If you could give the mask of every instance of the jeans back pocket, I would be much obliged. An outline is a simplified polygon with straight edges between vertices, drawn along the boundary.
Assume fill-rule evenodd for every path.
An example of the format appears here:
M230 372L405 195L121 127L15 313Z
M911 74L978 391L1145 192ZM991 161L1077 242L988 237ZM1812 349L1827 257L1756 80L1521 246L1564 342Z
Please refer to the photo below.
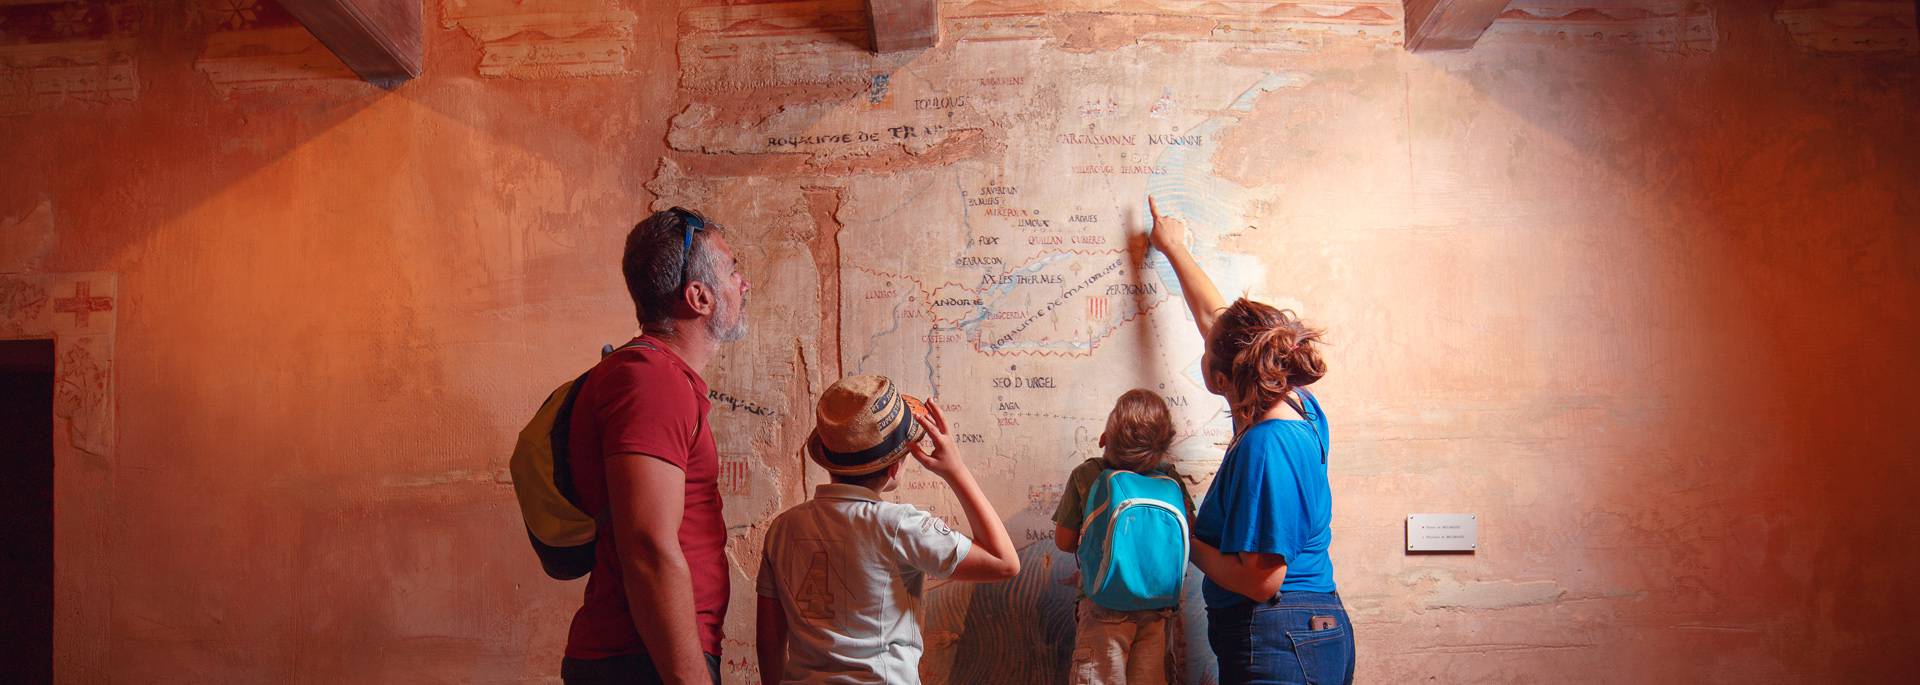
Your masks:
M1337 623L1334 627L1320 630L1295 630L1287 632L1307 685L1332 685L1349 683L1355 655L1351 630L1344 612L1330 614Z

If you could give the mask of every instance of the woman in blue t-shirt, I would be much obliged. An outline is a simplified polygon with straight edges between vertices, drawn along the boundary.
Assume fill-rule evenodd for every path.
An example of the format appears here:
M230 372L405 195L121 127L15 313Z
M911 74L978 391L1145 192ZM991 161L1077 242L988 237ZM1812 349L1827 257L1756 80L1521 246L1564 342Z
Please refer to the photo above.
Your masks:
M1328 422L1316 398L1303 388L1324 376L1326 368L1316 348L1321 333L1298 320L1292 312L1242 298L1228 306L1186 247L1184 221L1161 215L1149 197L1154 224L1150 240L1172 265L1206 345L1201 364L1207 389L1228 399L1237 433L1198 512L1190 556L1206 578L1202 588L1208 609L1208 638L1220 666L1219 682L1240 685L1352 682L1355 654L1349 618L1337 593L1329 558L1331 498L1327 475Z

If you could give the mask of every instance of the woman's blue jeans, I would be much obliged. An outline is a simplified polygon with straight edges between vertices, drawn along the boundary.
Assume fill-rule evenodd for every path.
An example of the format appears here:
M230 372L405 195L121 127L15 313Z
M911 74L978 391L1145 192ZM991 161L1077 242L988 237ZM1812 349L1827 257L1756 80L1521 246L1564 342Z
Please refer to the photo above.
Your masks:
M1237 685L1349 685L1353 680L1355 660L1354 639L1348 615L1337 593L1283 592L1267 602L1255 602L1219 609L1208 609L1208 638L1219 664L1219 683Z

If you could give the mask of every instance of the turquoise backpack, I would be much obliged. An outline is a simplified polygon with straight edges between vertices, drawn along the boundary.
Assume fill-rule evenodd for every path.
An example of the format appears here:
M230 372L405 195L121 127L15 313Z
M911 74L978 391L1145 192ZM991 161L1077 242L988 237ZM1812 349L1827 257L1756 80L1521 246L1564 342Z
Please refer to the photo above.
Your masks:
M1181 486L1170 476L1109 469L1102 472L1088 494L1078 550L1083 594L1098 606L1119 611L1136 611L1162 609L1177 606L1188 560L1189 528Z

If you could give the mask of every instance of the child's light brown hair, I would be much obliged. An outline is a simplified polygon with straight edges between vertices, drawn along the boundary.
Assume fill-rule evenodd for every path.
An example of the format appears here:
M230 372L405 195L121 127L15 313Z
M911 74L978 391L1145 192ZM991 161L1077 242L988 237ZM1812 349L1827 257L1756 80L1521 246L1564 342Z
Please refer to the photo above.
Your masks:
M1143 389L1134 389L1125 393L1118 399L1107 420L1105 432L1104 457L1109 467L1143 473L1149 472L1161 466L1166 457L1175 433L1169 408L1164 399L1156 393Z

